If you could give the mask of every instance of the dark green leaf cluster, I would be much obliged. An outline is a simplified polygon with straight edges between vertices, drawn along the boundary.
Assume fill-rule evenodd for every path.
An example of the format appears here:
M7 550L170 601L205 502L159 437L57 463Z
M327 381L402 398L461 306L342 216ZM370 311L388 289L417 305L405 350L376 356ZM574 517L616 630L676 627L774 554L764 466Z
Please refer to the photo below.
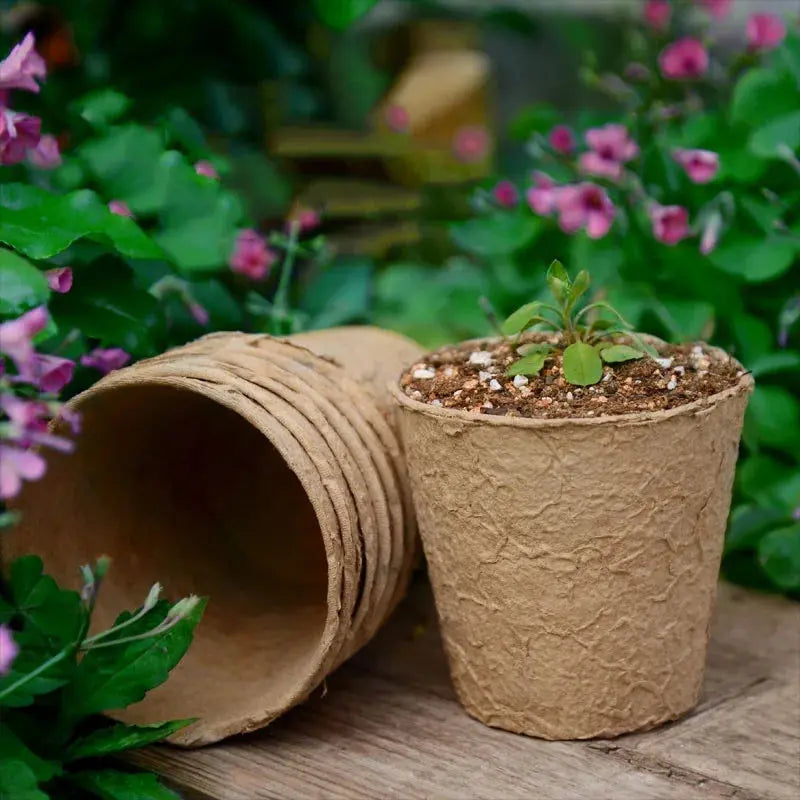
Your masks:
M190 602L187 613L173 621L175 607L151 594L141 610L122 613L109 631L88 636L92 608L106 565L101 561L94 569L84 568L84 589L82 594L60 588L51 576L44 573L40 558L27 555L14 561L0 583L0 624L10 627L19 650L9 673L0 677L0 798L39 800L92 796L110 800L165 800L178 797L150 774L126 771L106 758L161 740L193 722L185 719L145 725L114 723L99 714L121 709L143 698L146 692L163 683L188 649L195 628L203 613L204 601Z
M563 368L565 379L573 385L585 386L597 383L603 376L603 363L617 363L657 355L656 351L642 339L610 304L602 300L582 305L581 300L590 287L591 280L588 271L582 269L573 281L562 264L556 260L551 263L546 275L547 284L555 303L533 301L522 306L510 315L500 327L505 336L517 336L530 329L554 332L560 337L557 344L539 344L525 345L521 358L509 367L507 375L536 375L541 371L548 357L560 350L563 354ZM637 346L615 343L614 338L625 334ZM599 316L606 311L612 318Z

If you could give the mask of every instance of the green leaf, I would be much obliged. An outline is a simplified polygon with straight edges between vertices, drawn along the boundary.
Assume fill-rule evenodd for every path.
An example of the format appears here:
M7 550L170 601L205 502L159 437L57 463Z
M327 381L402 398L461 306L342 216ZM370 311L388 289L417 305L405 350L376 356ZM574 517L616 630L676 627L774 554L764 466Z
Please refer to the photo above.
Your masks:
M568 273L562 263L555 259L550 265L546 273L546 280L552 294L560 304L566 303L571 285Z
M71 776L70 780L79 787L104 800L180 800L179 795L162 785L157 776L150 773L130 773L113 770L104 770L78 773Z
M0 800L49 800L48 795L38 789L38 781L35 774L28 765L19 760L3 759L0 763Z
M613 345L603 347L600 351L600 355L603 361L607 363L617 363L641 358L645 356L645 353L641 351L626 345Z
M748 282L755 283L771 280L785 273L792 264L798 248L791 240L769 239L733 235L724 239L718 248L710 255L710 259L715 266L732 275L736 275Z
M708 335L713 326L714 316L714 307L711 303L704 301L673 298L658 296L653 305L653 310L667 330L670 339L674 341L696 340Z
M359 18L365 14L376 4L378 0L313 0L316 13L320 20L332 28L343 31Z
M341 258L319 269L313 279L305 286L300 304L300 308L309 314L311 319L310 326L316 328L322 328L365 321L369 316L372 283L375 269L373 262L369 258L355 257Z
M202 615L206 601L201 601L192 613L164 632L136 641L89 650L77 666L72 682L65 688L62 698L62 710L66 720L74 722L86 716L104 711L124 708L142 699L148 691L162 684L186 652L192 640L193 632ZM138 622L124 629L125 637L149 632L165 618L169 604L161 602ZM130 614L126 612L118 618L116 625L130 618Z
M17 316L35 307L46 303L50 292L45 274L25 259L13 252L4 248L0 248L0 315Z
M785 591L792 591L800 589L800 522L793 525L784 527L766 534L760 541L758 545L758 559L762 567L776 586Z
M75 102L74 106L77 113L93 127L97 129L106 127L124 114L132 102L124 95L112 89L100 89L84 96Z
M10 584L12 599L18 614L22 616L27 633L34 627L43 638L52 641L59 648L75 642L86 621L86 613L78 593L74 591L60 589L52 577L43 573L42 561L37 555L19 557L12 563L10 573Z
M111 128L106 135L91 139L81 146L78 153L90 172L99 184L105 197L125 201L135 214L144 214L157 211L164 203L167 192L165 166L161 159L166 154L162 135L154 130L135 123Z
M754 68L744 73L737 83L734 89L730 112L732 122L751 125L755 119L762 123L770 120L777 116L789 113L796 108L798 91L796 82L790 74L765 68Z
M563 369L565 378L571 385L585 386L595 384L601 379L603 372L602 361L595 348L583 342L577 342L570 345L564 350L563 359Z
M756 377L760 377L765 375L800 370L800 353L788 350L765 353L748 365L752 373Z
M85 336L99 339L104 346L111 345L122 347L138 356L151 355L157 348L156 343L161 321L159 304L153 296L136 286L133 270L125 263L114 257L103 257L76 271L74 288L67 294L54 296L50 307L56 321L62 329L79 329Z
M18 184L0 184L0 241L34 259L49 258L61 252L79 239L87 237L110 243L120 254L134 258L162 258L165 254L131 219L112 213L96 194L88 190L81 190L65 195L55 195L35 187Z
M587 270L580 270L571 286L569 293L569 302L572 307L577 301L588 289L591 283L591 279Z
M11 564L9 580L12 605L23 626L14 635L20 650L8 673L0 677L0 693L6 692L23 677L77 641L86 625L86 612L77 592L60 589L52 578L42 573L42 560L36 556L22 556ZM3 696L2 703L9 708L30 705L36 696L48 693L64 685L69 680L75 657L61 660L36 677Z
M737 507L732 514L729 528L726 535L724 553L726 554L737 551L754 550L765 533L783 524L787 519L787 513L777 508L751 505Z
M543 305L539 300L525 304L512 313L501 325L501 332L506 336L512 336L520 333L529 327L532 321L539 318L538 312Z
M0 753L4 759L11 759L22 762L32 771L37 781L46 782L62 772L60 764L54 761L49 761L41 758L37 755L6 725L0 722Z
M196 721L195 719L185 719L145 725L130 725L119 723L98 730L73 742L67 749L64 755L64 762L75 761L84 758L102 756L144 746L164 739Z
M526 141L532 137L534 133L545 134L559 122L560 116L554 106L544 103L537 103L524 108L516 114L509 126L510 137L519 141Z
M800 403L792 392L781 386L756 386L748 406L746 417L748 424L752 425L759 444L767 445L791 454L800 453Z
M551 354L550 350L544 351L540 351L529 353L518 360L509 366L506 372L507 376L526 375L538 375L544 365L546 360Z
M749 150L756 155L765 158L779 158L783 148L787 148L791 151L797 150L800 145L800 110L778 117L756 130L751 136L749 142Z
M527 246L537 237L542 228L542 223L533 215L522 210L515 211L501 211L453 225L450 230L454 242L463 249L483 257L504 256L510 255Z

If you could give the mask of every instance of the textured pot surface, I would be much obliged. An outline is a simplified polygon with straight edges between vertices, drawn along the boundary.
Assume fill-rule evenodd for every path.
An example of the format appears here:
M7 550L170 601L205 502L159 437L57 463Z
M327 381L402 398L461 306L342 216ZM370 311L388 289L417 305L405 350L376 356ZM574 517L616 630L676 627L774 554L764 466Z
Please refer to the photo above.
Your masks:
M78 588L78 565L108 553L113 564L97 605L96 624L109 625L121 609L139 606L153 581L160 581L171 599L190 593L209 595L209 603L190 650L166 683L118 716L136 723L199 716L200 721L174 735L175 744L197 745L261 727L307 697L335 667L368 641L402 596L412 568L415 529L405 468L393 423L394 408L382 376L418 356L419 347L396 334L366 327L322 331L280 341L263 335L215 334L108 375L70 403L84 414L74 453L49 456L46 478L26 486L19 503L23 521L3 545L8 556L34 551L42 556L46 569L68 586Z
M696 403L667 411L588 419L528 419L486 416L435 407L409 399L396 384L392 392L401 410L401 427L414 501L452 675L461 702L469 713L489 725L548 739L566 739L616 735L653 726L686 713L698 702L743 415L753 381L745 374L735 387Z

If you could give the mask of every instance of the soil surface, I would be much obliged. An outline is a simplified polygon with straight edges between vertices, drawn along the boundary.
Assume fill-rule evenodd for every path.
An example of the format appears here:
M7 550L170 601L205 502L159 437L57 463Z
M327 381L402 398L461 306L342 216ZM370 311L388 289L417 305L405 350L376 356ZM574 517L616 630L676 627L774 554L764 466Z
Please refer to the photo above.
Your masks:
M657 361L647 356L642 359L605 365L603 377L599 383L584 388L568 384L563 375L560 352L549 357L539 375L513 378L505 375L508 366L519 358L515 348L525 343L547 341L555 344L557 338L533 334L512 343L508 340L486 340L445 347L431 353L410 367L401 377L400 384L407 396L432 405L484 414L542 418L583 417L599 417L674 408L712 395L737 384L744 371L735 361L713 355L702 344L662 345L657 347L660 357ZM620 337L618 343L631 343Z

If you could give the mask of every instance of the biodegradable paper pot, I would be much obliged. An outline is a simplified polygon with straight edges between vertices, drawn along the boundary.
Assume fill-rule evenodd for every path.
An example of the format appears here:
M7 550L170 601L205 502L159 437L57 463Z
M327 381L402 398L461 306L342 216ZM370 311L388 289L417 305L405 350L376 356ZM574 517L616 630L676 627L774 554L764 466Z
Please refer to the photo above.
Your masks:
M452 677L461 702L470 714L489 725L548 739L574 739L616 735L653 726L684 714L698 702L741 427L752 379L744 374L737 385L709 398L667 411L582 419L536 419L487 416L435 407L408 398L395 382L393 394L401 410L401 429L421 537L428 563Z
M109 375L70 403L82 412L84 429L71 455L49 454L46 478L27 486L21 498L22 523L8 540L9 555L35 551L58 579L77 588L77 566L106 553L114 560L97 609L98 623L107 626L121 609L139 606L153 581L161 581L169 598L197 592L211 599L190 651L165 684L119 717L138 722L197 716L201 721L174 736L176 744L199 745L262 726L305 698L338 665L369 639L403 594L410 573L414 548L414 522L399 442L392 427L394 408L387 388L388 376L419 355L419 347L405 338L373 328L341 328L279 340L257 335L215 334Z

